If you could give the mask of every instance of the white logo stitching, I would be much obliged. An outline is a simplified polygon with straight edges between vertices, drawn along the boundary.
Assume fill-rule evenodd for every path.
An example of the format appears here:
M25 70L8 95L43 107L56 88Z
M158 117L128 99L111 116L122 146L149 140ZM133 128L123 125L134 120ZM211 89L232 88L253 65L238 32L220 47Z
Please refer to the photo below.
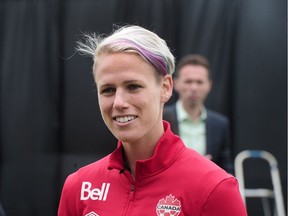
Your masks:
M92 212L89 213L84 216L99 216L99 215L92 211Z
M92 184L89 182L82 182L81 193L80 200L88 200L89 198L93 200L106 201L110 185L110 183L102 183L101 189L97 188L91 189L92 188Z

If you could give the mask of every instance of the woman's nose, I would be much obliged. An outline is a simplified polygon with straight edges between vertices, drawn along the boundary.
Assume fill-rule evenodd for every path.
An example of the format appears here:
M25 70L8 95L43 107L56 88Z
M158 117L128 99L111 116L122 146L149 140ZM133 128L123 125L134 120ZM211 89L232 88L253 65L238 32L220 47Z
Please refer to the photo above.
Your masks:
M113 108L117 109L121 109L129 107L128 106L127 99L127 95L122 91L118 90L120 91L116 91L114 99Z

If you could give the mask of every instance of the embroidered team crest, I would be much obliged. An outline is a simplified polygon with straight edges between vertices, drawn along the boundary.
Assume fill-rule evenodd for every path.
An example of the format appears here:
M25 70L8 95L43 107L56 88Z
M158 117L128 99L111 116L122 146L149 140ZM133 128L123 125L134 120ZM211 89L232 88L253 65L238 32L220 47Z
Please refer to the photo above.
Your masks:
M158 216L177 216L180 214L181 210L181 202L178 200L173 198L175 197L171 195L173 194L168 195L170 196L166 196L166 199L163 198L159 200L159 201L156 208L156 212Z

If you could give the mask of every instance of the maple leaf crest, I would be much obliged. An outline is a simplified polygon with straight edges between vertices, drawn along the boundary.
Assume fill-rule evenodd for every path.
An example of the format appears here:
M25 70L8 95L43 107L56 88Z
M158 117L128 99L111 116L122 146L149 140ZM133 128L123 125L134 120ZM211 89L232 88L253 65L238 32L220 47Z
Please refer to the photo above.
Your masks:
M164 198L160 200L159 199L159 204L165 204L172 205L181 206L180 201L176 199L174 201L174 195L173 197L171 193L168 197L167 195L165 200Z
M164 198L160 199L158 203L156 208L156 212L158 216L176 216L180 214L181 210L181 202L177 199L171 194L168 196L166 196L165 200Z

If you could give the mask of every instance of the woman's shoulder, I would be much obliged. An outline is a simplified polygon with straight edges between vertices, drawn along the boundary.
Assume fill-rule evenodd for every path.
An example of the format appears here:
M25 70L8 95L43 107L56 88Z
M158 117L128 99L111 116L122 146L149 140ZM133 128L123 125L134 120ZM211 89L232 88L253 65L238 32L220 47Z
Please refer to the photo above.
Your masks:
M203 181L205 179L206 184L208 181L212 184L217 184L221 181L233 177L220 167L209 159L204 156L201 155L197 152L191 149L187 148L186 149L182 155L177 163L180 163L176 166L182 166L183 168L182 170L188 174L185 176L191 176L195 181L195 177L196 175L198 180L199 178L199 182Z
M67 183L69 182L73 184L74 183L81 182L84 180L88 180L94 176L101 172L102 173L106 171L104 170L107 170L109 159L110 154L92 163L86 165L80 168L76 171L73 173L72 173L67 177L66 182Z

